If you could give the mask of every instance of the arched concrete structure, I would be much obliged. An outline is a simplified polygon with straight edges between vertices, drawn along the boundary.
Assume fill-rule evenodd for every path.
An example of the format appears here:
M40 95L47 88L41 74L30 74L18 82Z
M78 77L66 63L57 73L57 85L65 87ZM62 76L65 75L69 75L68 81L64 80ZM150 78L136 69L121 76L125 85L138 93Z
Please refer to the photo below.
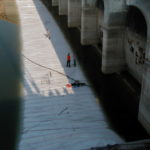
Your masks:
M128 6L134 6L140 9L144 16L147 24L147 36L146 53L146 58L144 67L143 76L142 84L141 95L140 103L139 108L139 114L138 116L139 120L145 128L149 133L150 134L150 101L150 68L150 8L150 1L142 0L144 1L136 0L130 1L128 0L127 3Z
M144 65L146 49L147 39L147 24L145 18L143 14L137 7L133 6L128 6L127 20L126 24L125 37L125 55L127 67L126 67L128 72L129 71L137 80L140 84L142 82Z
M143 1L139 0L131 0L133 1L129 0L126 0L127 7L128 6L133 6L138 8L142 13L145 18L147 24L148 30L148 35L150 32L150 14L149 11L150 13L149 7L150 9L150 2L146 0L141 0Z

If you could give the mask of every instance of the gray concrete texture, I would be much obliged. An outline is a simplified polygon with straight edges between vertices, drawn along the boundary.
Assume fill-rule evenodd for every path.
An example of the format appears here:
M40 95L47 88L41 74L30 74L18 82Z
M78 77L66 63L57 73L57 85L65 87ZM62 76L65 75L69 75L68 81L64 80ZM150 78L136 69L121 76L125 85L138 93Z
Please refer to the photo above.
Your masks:
M81 0L68 0L68 27L79 27L80 29L81 25L81 9L82 11L81 6L82 8L81 4Z
M52 6L58 6L59 4L59 0L52 0Z
M81 41L82 45L89 45L98 43L99 39L98 30L99 30L98 25L98 9L94 8L95 9L91 8L83 8L82 10L81 25Z
M68 15L68 0L59 0L59 15Z

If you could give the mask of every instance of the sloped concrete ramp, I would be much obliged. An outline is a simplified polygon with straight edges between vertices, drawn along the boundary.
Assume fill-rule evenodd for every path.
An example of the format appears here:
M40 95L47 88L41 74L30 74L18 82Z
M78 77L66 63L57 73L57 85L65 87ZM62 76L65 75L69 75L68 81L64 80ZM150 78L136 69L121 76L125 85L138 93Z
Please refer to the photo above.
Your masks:
M110 127L104 114L100 104L97 103L97 97L93 93L89 86L75 87L67 87L66 84L73 82L68 76L76 80L79 80L88 84L86 79L82 72L79 63L76 67L66 68L66 56L68 52L73 56L72 49L54 19L42 3L38 0L16 0L20 16L23 44L22 56L24 72L24 80L23 84L24 88L23 105L24 110L23 117L23 124L19 146L19 150L82 150L93 147L100 146L104 146L108 144L125 143ZM50 40L44 35L47 34L46 27L50 33Z

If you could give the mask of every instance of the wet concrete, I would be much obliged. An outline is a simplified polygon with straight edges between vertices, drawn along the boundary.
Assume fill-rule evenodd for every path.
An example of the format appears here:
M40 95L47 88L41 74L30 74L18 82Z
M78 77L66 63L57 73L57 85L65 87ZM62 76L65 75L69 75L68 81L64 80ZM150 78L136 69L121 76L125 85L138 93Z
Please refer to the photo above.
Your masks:
M71 46L74 50L74 52L84 71L84 72L88 79L95 92L98 96L106 114L107 114L108 120L115 131L127 141L134 141L139 140L146 139L150 138L150 137L145 130L138 121L137 116L138 118L138 109L140 96L140 92L141 88L137 81L127 72L123 72L119 74L114 74L106 75L101 72L101 57L100 52L95 47L91 46L82 46L80 43L80 32L78 29L74 28L69 29L67 26L67 17L58 15L58 7L52 7L51 2L43 1L61 28L66 38L70 43Z

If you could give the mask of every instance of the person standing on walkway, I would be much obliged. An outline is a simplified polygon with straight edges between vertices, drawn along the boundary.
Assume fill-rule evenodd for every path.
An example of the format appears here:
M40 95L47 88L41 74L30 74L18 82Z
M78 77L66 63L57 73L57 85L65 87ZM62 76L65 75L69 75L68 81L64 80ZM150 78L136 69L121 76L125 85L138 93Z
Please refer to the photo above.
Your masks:
M73 60L73 64L75 68L76 66L76 59L74 55Z
M68 53L67 58L67 67L70 67L71 58L70 53Z

